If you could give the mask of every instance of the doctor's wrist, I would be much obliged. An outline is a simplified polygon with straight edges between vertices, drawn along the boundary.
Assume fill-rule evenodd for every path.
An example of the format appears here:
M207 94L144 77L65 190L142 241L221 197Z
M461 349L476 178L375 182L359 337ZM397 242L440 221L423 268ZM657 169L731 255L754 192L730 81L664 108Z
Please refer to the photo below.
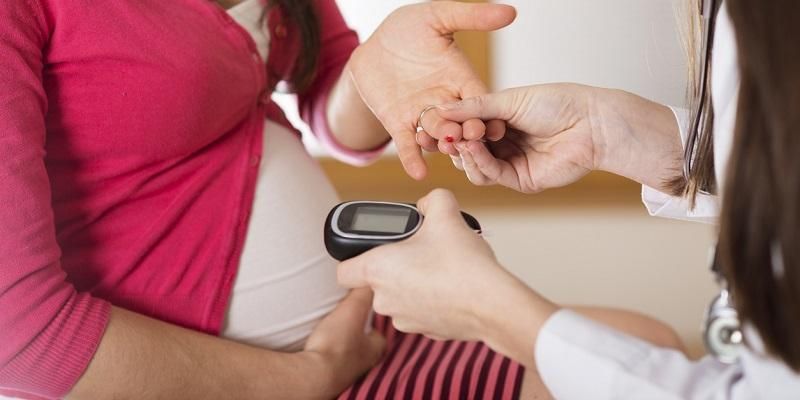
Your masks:
M599 88L594 88L589 112L592 125L593 139L595 146L596 169L616 174L655 188L660 188L673 179L676 172L681 170L682 148L678 126L671 109L663 105L625 91Z
M494 295L481 297L477 315L480 322L479 329L479 338L494 350L511 358L529 367L534 367L533 354L537 336L539 331L549 317L560 308L539 294L509 273L505 273L493 283L493 291Z

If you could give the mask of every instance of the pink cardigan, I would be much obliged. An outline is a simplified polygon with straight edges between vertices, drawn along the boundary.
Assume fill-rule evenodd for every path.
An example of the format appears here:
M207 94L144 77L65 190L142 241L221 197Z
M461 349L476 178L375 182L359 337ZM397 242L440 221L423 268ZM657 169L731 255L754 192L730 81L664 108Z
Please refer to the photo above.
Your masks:
M270 98L271 87L290 70L298 48L296 37L276 9L267 16L272 40L269 65L262 64L251 37L211 0L164 1L158 0L98 2L51 0L0 0L0 391L31 397L59 398L66 395L87 367L105 330L110 303L183 326L216 335L221 327L246 230L262 148L263 117L286 121ZM354 32L347 28L333 0L318 0L322 32L322 52L316 79L310 90L299 97L302 114L339 156L358 163L365 159L338 146L328 132L324 115L326 96L358 41Z

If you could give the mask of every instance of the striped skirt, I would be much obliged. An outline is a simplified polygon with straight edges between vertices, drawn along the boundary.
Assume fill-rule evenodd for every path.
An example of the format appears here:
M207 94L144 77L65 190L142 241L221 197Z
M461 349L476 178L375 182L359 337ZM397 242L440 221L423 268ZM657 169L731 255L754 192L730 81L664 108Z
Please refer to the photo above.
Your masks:
M351 387L339 396L339 400L408 399L518 399L522 383L524 368L517 363L493 351L480 342L436 341L417 334L408 334L396 331L388 317L375 315L374 327L387 338L387 347L384 359Z

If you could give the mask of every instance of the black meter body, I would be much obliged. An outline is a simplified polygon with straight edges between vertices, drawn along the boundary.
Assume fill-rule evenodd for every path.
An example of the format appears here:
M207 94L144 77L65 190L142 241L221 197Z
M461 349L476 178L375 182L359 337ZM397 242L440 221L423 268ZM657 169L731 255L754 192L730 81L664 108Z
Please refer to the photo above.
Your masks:
M414 204L371 201L352 201L339 204L331 210L326 220L324 230L324 238L326 247L330 255L334 258L341 261L354 257L379 245L400 241L411 236L420 228L423 218ZM470 215L462 212L465 222L478 233L482 231L477 220Z

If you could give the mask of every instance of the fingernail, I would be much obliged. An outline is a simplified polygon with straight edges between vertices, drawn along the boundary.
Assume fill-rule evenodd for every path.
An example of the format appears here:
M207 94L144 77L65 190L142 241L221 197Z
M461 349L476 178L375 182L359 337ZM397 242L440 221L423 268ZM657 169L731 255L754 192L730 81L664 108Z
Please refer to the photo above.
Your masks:
M454 142L454 138L451 136L449 135L445 137L445 139L448 143L452 143Z

